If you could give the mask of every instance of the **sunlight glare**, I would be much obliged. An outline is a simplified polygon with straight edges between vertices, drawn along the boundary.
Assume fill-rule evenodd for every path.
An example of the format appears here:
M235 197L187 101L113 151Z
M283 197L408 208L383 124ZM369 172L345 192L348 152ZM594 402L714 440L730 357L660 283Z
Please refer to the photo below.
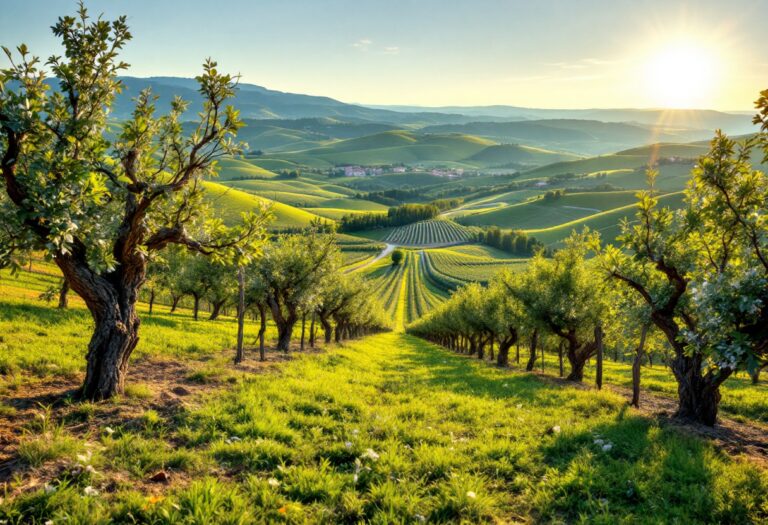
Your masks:
M706 107L711 100L717 79L717 62L715 54L704 46L691 42L685 42L671 45L660 50L650 58L647 65L646 78L649 90L658 105L667 108L687 108Z

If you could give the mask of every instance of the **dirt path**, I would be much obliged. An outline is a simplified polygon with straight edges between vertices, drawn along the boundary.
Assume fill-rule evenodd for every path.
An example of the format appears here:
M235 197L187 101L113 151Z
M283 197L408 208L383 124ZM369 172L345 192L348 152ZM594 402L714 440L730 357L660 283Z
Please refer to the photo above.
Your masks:
M398 245L387 243L384 249L376 256L372 259L364 261L363 263L347 270L346 269L346 273L351 273L367 267L371 265L392 253Z

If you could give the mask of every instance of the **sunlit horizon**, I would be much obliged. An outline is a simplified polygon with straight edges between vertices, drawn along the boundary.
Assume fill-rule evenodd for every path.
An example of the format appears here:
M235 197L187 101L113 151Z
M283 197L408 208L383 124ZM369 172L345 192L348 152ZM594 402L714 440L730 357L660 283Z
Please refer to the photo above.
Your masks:
M103 13L106 18L126 14L135 38L125 48L124 57L132 66L125 74L138 77L163 76L192 77L199 73L202 61L209 56L217 60L223 70L241 74L242 81L278 91L326 96L350 103L370 105L408 105L429 107L505 105L556 109L603 108L751 110L757 94L768 79L768 39L762 38L761 21L768 17L768 4L753 0L737 0L724 15L720 2L644 1L619 6L590 0L576 6L554 1L537 3L491 0L447 5L436 0L358 3L344 0L315 3L304 0L254 5L244 0L234 0L221 7L229 16L208 17L200 2L152 2L148 0L93 0L85 3L93 13ZM58 51L48 29L62 10L75 5L68 0L32 0L5 5L0 27L4 45L28 44L33 53L45 58Z

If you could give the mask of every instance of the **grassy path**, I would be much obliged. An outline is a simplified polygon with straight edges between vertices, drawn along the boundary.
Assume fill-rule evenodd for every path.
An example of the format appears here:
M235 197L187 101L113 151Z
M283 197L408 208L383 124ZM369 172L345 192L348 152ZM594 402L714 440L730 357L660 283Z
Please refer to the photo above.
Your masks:
M39 490L0 503L0 517L12 523L53 522L99 523L131 521L161 523L326 523L511 522L666 523L759 522L768 518L768 476L749 463L730 460L702 441L670 432L627 412L624 400L612 394L556 387L530 375L502 371L450 353L398 331L360 340L322 354L302 356L269 373L246 376L238 384L214 392L173 416L148 415L109 432L93 432L89 437L95 474L84 473L73 478L66 468L57 480L45 479L56 491ZM172 471L170 487L146 481L160 467ZM100 493L82 496L87 485ZM71 445L72 453L85 447Z

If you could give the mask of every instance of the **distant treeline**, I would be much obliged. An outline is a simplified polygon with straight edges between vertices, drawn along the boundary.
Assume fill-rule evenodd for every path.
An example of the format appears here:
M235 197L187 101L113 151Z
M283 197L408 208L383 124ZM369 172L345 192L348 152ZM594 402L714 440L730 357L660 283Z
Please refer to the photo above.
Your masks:
M420 221L434 218L440 213L441 209L437 204L433 203L427 204L405 204L395 207L390 207L386 215L378 213L352 214L342 217L340 223L339 230L343 232L350 232L400 226Z
M477 232L476 237L477 241L484 244L501 250L513 255L526 256L532 255L539 249L543 247L543 244L535 238L519 231L504 231L495 226L481 229Z
M394 207L406 203L417 202L423 199L423 192L410 189L393 189L389 190L356 194L355 197L359 199L363 199L379 203L390 207Z

